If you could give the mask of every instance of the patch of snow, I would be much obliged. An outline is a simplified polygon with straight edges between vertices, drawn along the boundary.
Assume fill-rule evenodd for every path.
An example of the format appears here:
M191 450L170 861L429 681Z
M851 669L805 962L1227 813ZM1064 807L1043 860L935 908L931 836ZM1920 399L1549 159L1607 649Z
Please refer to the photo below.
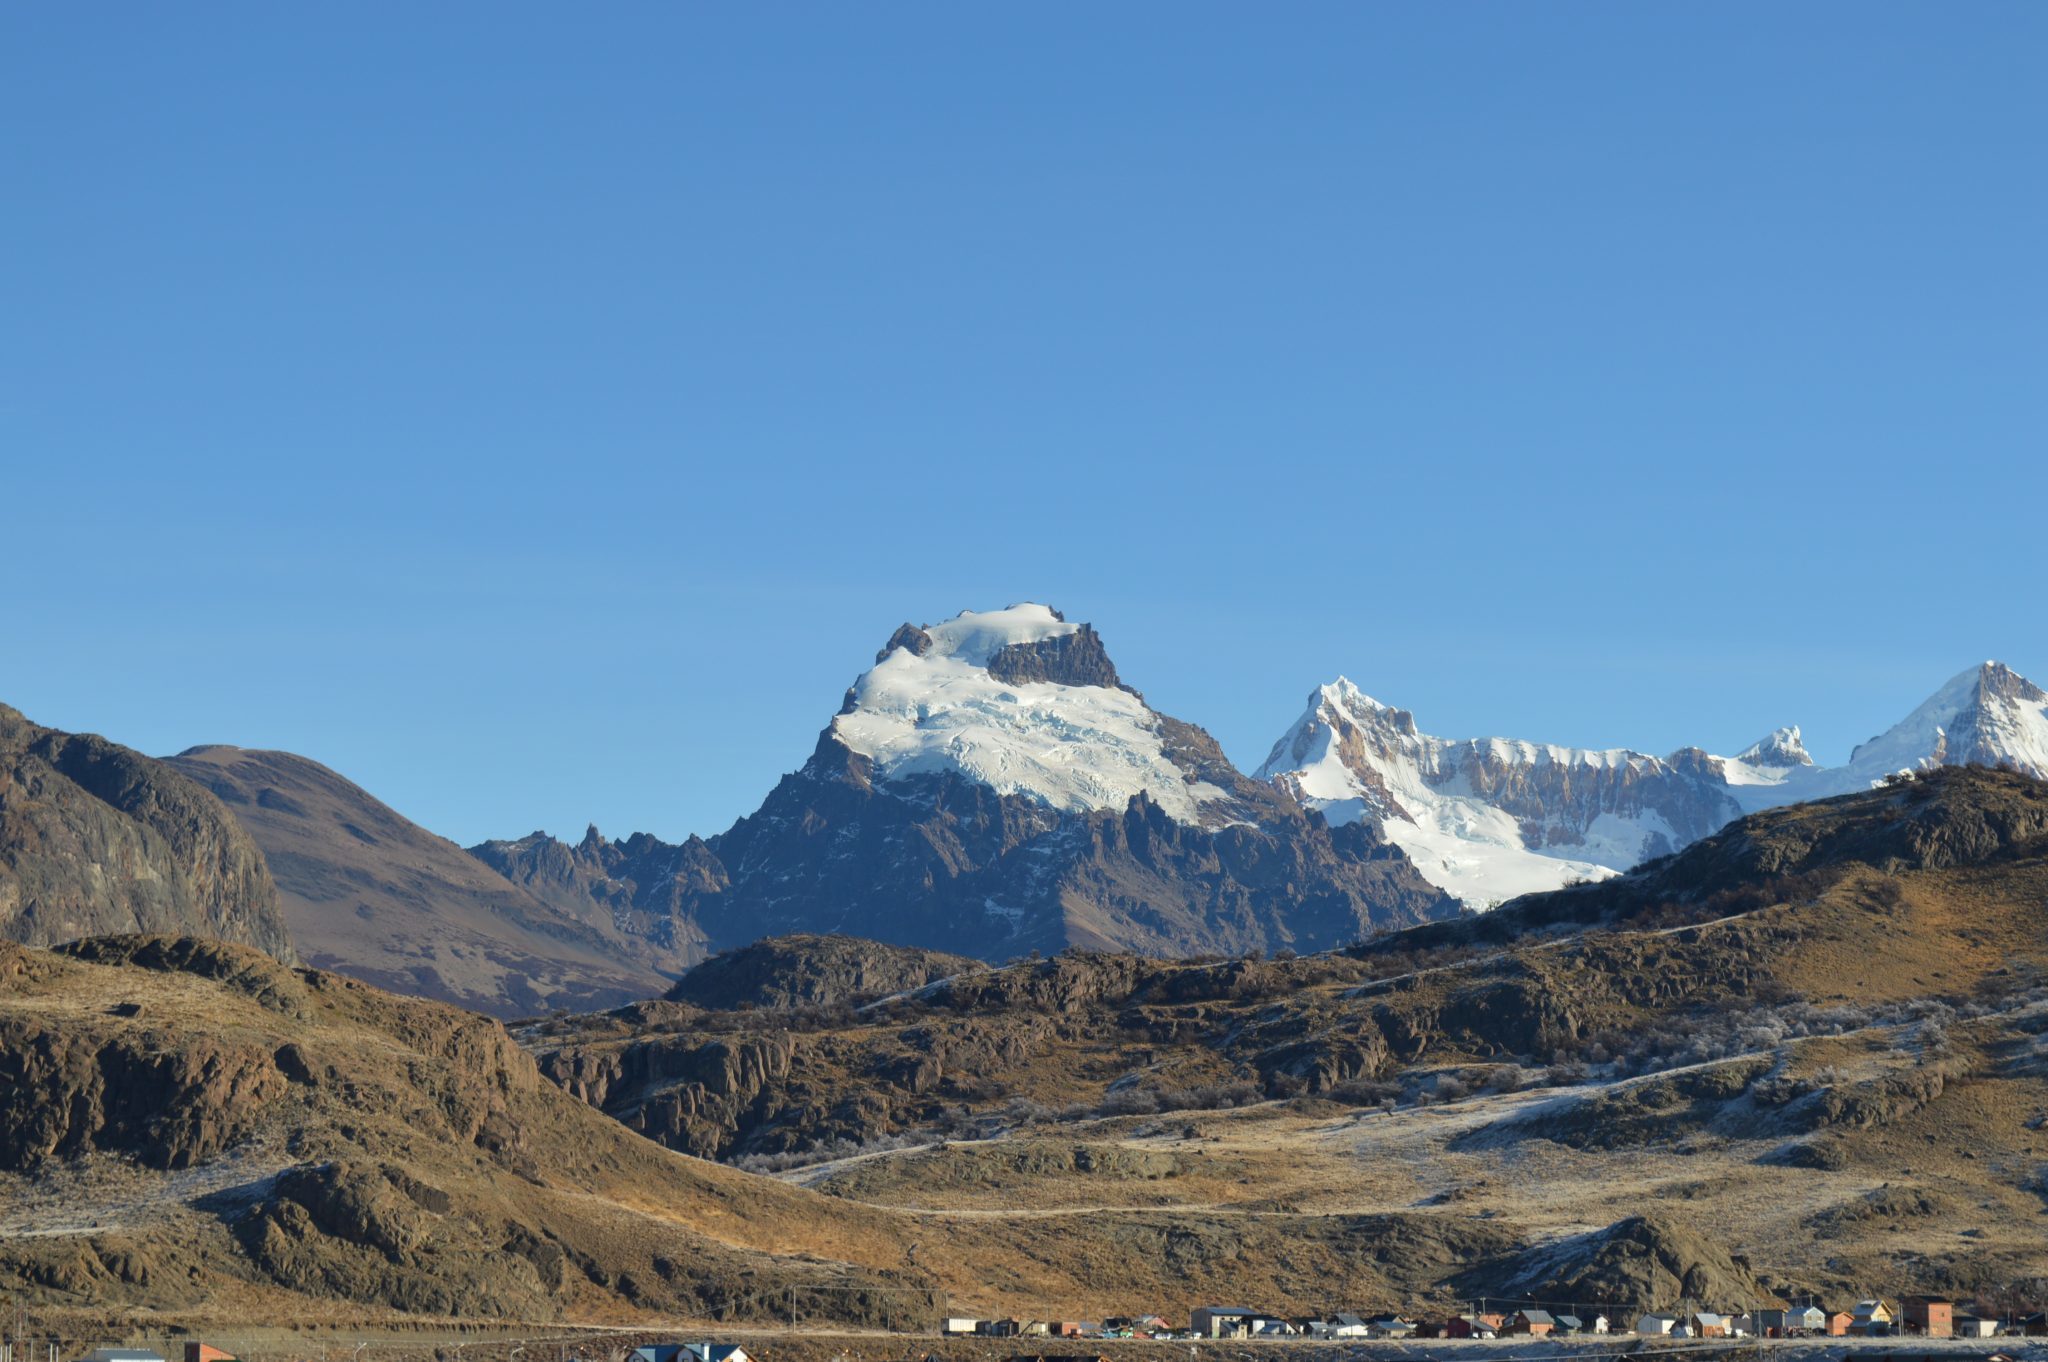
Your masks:
M1141 790L1178 822L1200 824L1199 805L1226 797L1210 783L1191 784L1165 753L1157 716L1137 696L1120 689L1039 682L1011 685L990 677L986 664L1002 647L1078 632L1043 605L1024 604L993 612L969 612L925 630L935 645L924 657L899 646L854 683L851 710L833 719L832 731L848 748L871 758L884 781L949 772L1062 811L1121 810Z
M1660 817L1652 824L1625 826L1620 819L1597 820L1587 829L1588 845L1531 845L1521 822L1474 791L1466 774L1467 762L1483 757L1505 764L1529 766L1550 763L1587 769L1611 769L1654 759L1624 750L1594 751L1500 739L1449 742L1416 732L1410 717L1368 696L1345 677L1315 692L1301 721L1275 747L1258 774L1281 780L1334 825L1371 818L1409 857L1426 880L1474 907L1490 907L1520 895L1613 876L1615 860L1632 865L1651 836L1670 831ZM1347 741L1365 769L1353 770L1342 750Z
M1516 777L1503 782L1502 771L1538 776L1546 766L1590 774L1626 771L1646 779L1695 783L1701 819L1870 789L1890 774L1961 760L2003 761L2048 779L2048 693L1993 661L1952 678L1900 723L1856 749L1844 767L1815 766L1797 726L1781 727L1734 757L1708 757L1704 772L1676 757L1669 763L1630 749L1589 750L1495 738L1453 742L1420 733L1410 715L1367 696L1345 677L1316 691L1302 717L1275 746L1258 775L1281 782L1335 824L1370 819L1407 852L1430 881L1473 906L1486 906L1516 894L1626 869L1659 850L1680 848L1687 840L1654 808L1626 815L1604 810L1578 828L1542 809Z

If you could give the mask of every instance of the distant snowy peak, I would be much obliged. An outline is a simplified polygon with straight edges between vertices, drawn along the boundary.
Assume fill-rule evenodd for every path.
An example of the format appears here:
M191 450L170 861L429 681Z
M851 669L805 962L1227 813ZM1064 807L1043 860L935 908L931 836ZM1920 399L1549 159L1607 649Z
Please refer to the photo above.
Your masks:
M1772 768L1808 767L1815 764L1804 746L1800 729L1797 725L1778 728L1739 754L1736 760L1750 766Z
M1026 603L991 612L965 612L937 625L902 626L851 689L829 733L848 749L869 758L883 783L950 773L1066 812L1122 808L1142 792L1177 822L1204 823L1205 805L1226 799L1226 791L1175 763L1163 719L1122 683L1092 627L1067 621L1049 606Z
M1843 771L1860 787L1891 772L1947 764L2012 765L2035 776L2048 777L2048 694L2000 662L1988 661L1953 678L1897 725L1856 748Z
M1797 726L1781 727L1732 758L1688 748L1661 759L1628 749L1586 750L1494 738L1450 742L1422 734L1410 713L1375 700L1342 677L1311 694L1307 710L1276 745L1260 772L1336 823L1368 819L1404 848L1431 882L1475 906L1586 875L1610 874L1711 833L1741 813L1866 789L1893 773L1946 764L2008 765L2048 779L2048 693L1995 661L1957 675L1893 728L1857 748L1846 766L1816 766Z
M1583 749L1498 738L1447 740L1421 733L1411 712L1381 703L1342 677L1310 694L1305 712L1278 742L1258 772L1337 823L1370 820L1408 854L1429 881L1476 907L1612 872L1674 848L1725 823L1738 810L1697 761L1669 762L1628 749Z

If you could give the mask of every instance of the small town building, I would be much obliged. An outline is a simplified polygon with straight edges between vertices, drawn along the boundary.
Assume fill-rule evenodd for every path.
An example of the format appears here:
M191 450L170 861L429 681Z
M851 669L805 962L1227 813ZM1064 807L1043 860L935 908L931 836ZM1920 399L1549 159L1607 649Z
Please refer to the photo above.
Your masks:
M1013 1318L1001 1318L982 1322L976 1332L984 1336L1001 1337L1014 1337L1022 1332L1023 1322Z
M93 1350L88 1356L87 1362L166 1362L161 1354L146 1348L102 1347Z
M1731 1332L1731 1322L1727 1316L1718 1313L1705 1311L1692 1314L1687 1321L1691 1326L1692 1332L1689 1336L1701 1338L1729 1337Z
M1828 1337L1843 1337L1848 1335L1855 1324L1855 1317L1852 1313L1844 1311L1837 1311L1827 1314L1825 1332Z
M1353 1313L1340 1312L1330 1318L1312 1322L1310 1326L1310 1336L1327 1339L1352 1338L1364 1338L1370 1335L1371 1327L1367 1321Z
M1670 1336L1679 1325L1678 1317L1672 1315L1657 1313L1643 1315L1637 1320L1634 1331L1637 1335L1654 1336Z
M1518 1310L1506 1320L1505 1330L1506 1334L1533 1337L1545 1337L1551 1334L1556 1327L1556 1320L1552 1315L1541 1309Z
M1100 1326L1078 1321L1058 1321L1050 1325L1050 1332L1053 1336L1067 1338L1077 1338L1100 1333Z
M941 1332L946 1335L972 1335L981 1333L985 1322L977 1319L965 1317L948 1317L943 1321Z
M1851 1332L1861 1336L1884 1336L1891 1332L1894 1321L1893 1311L1880 1299L1869 1299L1857 1303L1852 1312Z
M1816 1306L1808 1306L1783 1309L1765 1309L1754 1312L1755 1331L1759 1336L1784 1338L1825 1333L1827 1329L1827 1313Z
M1387 1339L1405 1339L1415 1335L1417 1327L1415 1323L1397 1315L1379 1316L1367 1323L1368 1331L1371 1337Z
M184 1362L237 1362L232 1354L206 1344L194 1341L189 1341L184 1344L183 1354Z
M1906 1331L1924 1335L1931 1338L1946 1338L1954 1336L1954 1302L1943 1296L1918 1294L1905 1297L1903 1301L1903 1324Z
M1199 1336L1211 1338L1238 1338L1251 1336L1259 1319L1263 1317L1261 1313L1245 1307L1229 1306L1200 1306L1190 1313L1190 1331Z
M1996 1318L1981 1317L1972 1312L1957 1310L1953 1316L1954 1336L1965 1338L1987 1338L1994 1337L1999 1333L2000 1323Z
M1498 1325L1485 1316L1477 1315L1462 1315L1447 1321L1444 1327L1442 1336L1446 1338L1463 1339L1495 1339L1498 1335Z
M731 1344L699 1343L685 1345L684 1352L687 1356L687 1362L754 1362L742 1346ZM685 1362L684 1358L678 1358L676 1362Z

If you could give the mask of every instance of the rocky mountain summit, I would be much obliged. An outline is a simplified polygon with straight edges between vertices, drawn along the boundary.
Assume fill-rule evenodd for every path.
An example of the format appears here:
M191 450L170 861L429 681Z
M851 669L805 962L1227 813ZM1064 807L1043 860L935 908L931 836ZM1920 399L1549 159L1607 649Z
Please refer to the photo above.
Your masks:
M140 931L188 933L243 943L289 960L293 949L264 857L252 839L213 795L169 766L94 735L76 735L38 726L10 707L0 706L0 937L40 946L91 934Z
M1815 765L1796 726L1781 727L1732 758L1689 747L1661 758L1629 749L1587 750L1504 739L1445 740L1422 733L1411 713L1376 701L1343 677L1311 694L1305 713L1275 745L1259 772L1338 824L1368 822L1406 852L1428 880L1475 908L1619 871L1687 845L1745 812L1868 789L1893 773L1949 765L2007 766L2037 776L2048 775L2048 694L2000 663L1988 662L1955 677L1892 729L1859 746L1845 765L1831 769Z
M1382 926L1425 920L1453 907L1371 826L1330 827L1283 788L1242 775L1205 731L1155 711L1120 678L1095 632L1043 606L1025 605L898 629L853 687L804 766L778 783L758 810L716 837L675 846L639 836L617 845L592 836L575 848L539 836L472 850L533 893L570 895L686 920L715 948L782 934L833 931L994 959L1073 945L1164 954L1341 945Z

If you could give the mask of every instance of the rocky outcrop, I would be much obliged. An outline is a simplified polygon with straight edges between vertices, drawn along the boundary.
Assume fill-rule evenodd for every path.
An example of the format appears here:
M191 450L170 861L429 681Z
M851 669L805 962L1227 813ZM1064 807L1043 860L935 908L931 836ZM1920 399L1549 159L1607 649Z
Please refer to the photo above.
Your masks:
M985 969L982 961L909 947L891 946L841 934L768 938L718 955L689 970L665 996L670 1000L708 1009L771 1008L842 1005L915 989L944 977Z
M987 665L987 671L994 679L1013 685L1042 682L1073 686L1121 687L1121 681L1097 631L1084 622L1073 633L1057 635L1025 643L1012 643L994 652Z
M96 736L70 734L37 726L12 709L0 705L0 935L37 946L111 932L174 932L244 943L289 959L292 947L266 862L257 845L211 793L166 765Z
M1747 1261L1729 1254L1718 1237L1709 1236L1668 1215L1642 1215L1620 1221L1604 1229L1533 1250L1508 1269L1505 1293L1557 1301L1601 1302L1646 1311L1672 1307L1683 1301L1767 1304L1777 1299L1757 1278ZM1616 1319L1617 1330L1631 1324Z
M856 1207L667 1154L547 1082L498 1022L439 1004L391 995L334 973L291 969L249 948L179 938L93 938L60 955L7 946L0 959L0 1173L37 1211L30 1234L0 1230L0 1287L33 1306L153 1311L186 1317L251 1291L294 1310L546 1320L585 1310L751 1318L800 1316L857 1323L929 1316L929 1278L899 1269L905 1253L899 1226ZM790 1298L810 1284L835 1288Z

